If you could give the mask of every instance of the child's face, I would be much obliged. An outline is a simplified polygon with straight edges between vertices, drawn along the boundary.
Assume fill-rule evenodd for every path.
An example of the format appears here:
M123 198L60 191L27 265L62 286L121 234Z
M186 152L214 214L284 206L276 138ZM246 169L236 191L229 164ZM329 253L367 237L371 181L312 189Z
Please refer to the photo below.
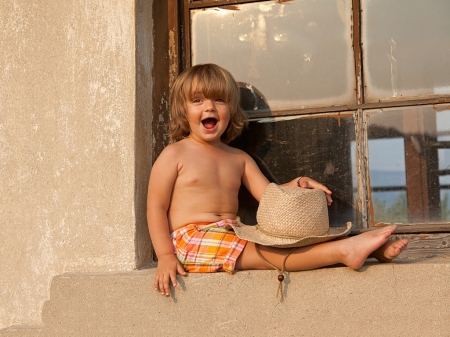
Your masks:
M192 98L187 101L186 106L186 114L190 129L190 137L191 137L198 141L211 143L212 142L220 142L222 134L225 132L230 121L230 111L229 104L222 98L205 98L200 88L197 88L199 91L193 93Z

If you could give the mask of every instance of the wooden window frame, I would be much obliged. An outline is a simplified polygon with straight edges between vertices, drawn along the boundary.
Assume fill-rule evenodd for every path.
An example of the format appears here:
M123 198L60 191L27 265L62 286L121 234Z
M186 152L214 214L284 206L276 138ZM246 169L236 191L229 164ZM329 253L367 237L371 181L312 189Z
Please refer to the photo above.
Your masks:
M154 80L153 97L153 120L152 125L153 137L152 150L152 163L168 143L166 135L166 126L169 120L168 109L168 101L169 89L178 74L185 68L191 66L190 35L189 25L190 19L189 14L191 9L236 5L263 1L261 0L167 0L167 1L153 1L154 45L154 59L153 76ZM365 110L374 109L410 107L428 105L446 104L450 103L450 95L427 95L411 98L393 98L370 103L364 102L364 85L362 67L363 61L361 43L361 19L360 0L351 0L353 15L353 47L356 82L355 103L351 104L301 109L295 109L286 111L256 112L252 114L250 121L270 117L327 114L346 114L356 112L354 117L356 130L361 130L367 126L364 114ZM417 242L417 247L413 250L423 256L427 254L437 255L443 255L443 250L438 248L444 248L444 255L449 256L450 224L436 223L400 225L397 232L400 235L407 235L413 243ZM364 159L361 166L358 170L359 191L368 197L360 200L359 205L365 224L362 229L354 232L370 230L374 228L373 212L370 189L368 185L367 140L361 139L356 141L363 145L359 147L357 156ZM430 247L425 253L422 246L424 239ZM278 0L280 3L287 0Z

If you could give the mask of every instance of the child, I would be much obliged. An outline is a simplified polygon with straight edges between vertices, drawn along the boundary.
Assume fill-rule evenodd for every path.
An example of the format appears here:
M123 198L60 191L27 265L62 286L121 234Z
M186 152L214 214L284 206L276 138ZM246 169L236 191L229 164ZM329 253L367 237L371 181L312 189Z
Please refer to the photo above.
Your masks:
M254 243L238 238L230 225L235 225L238 207L238 192L242 182L258 202L270 183L246 152L226 145L240 134L247 119L239 105L239 89L231 74L226 70L214 64L202 64L188 69L179 76L171 89L170 96L171 121L169 133L172 143L164 149L154 164L151 172L148 191L147 214L150 234L158 260L158 264L154 285L156 290L167 297L170 293L170 284L177 286L176 274L187 275L186 271L195 272L205 272L259 269L272 269L265 260L279 268L285 267L286 271L303 271L341 263L355 270L361 267L367 257L374 257L383 262L391 261L407 246L407 240L391 241L388 237L395 232L396 226L390 226L347 238L296 248L287 260L283 261L290 249L260 246L260 252L263 258L259 256ZM298 177L283 185L324 190L328 205L332 204L331 191L323 185L308 177Z

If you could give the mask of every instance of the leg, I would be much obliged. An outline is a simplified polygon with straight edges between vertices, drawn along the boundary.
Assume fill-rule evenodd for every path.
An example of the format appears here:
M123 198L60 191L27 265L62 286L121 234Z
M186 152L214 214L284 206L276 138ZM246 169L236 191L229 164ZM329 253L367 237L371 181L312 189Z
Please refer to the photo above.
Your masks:
M388 241L389 236L395 232L396 225L380 229L363 233L359 235L342 239L304 247L297 248L286 261L286 271L296 271L309 270L341 263L355 270L360 268L368 256L373 253L378 249L377 253L380 258L385 253L387 254L386 258L391 259L397 256L406 246L407 240L396 241L397 244L392 243L385 245ZM236 270L262 269L271 269L257 254L253 242L248 242L245 249L237 260ZM261 246L261 254L281 270L283 261L288 249ZM403 241L403 243L397 243Z

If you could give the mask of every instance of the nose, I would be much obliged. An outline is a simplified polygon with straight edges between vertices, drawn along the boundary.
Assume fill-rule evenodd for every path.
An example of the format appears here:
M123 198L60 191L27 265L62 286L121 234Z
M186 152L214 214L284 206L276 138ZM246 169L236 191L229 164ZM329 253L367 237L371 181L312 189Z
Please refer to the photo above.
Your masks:
M203 102L205 102L205 110L208 111L213 111L217 110L215 108L215 104L214 100L208 99L207 99Z

